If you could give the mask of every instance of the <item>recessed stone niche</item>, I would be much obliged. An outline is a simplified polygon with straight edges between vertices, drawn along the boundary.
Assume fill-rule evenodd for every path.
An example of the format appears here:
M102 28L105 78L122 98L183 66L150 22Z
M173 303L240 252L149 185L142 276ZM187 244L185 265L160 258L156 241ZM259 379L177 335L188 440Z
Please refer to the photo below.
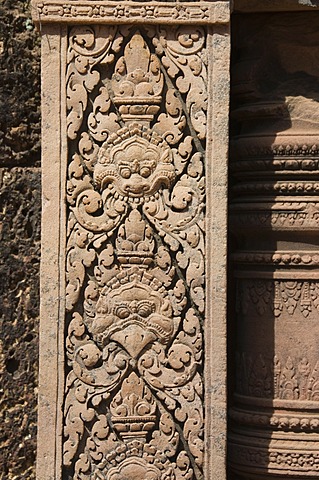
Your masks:
M229 2L161 2L55 1L33 2L34 16L42 36L43 192L39 422L37 480L202 479L225 479L226 439L226 253L227 171L229 72Z

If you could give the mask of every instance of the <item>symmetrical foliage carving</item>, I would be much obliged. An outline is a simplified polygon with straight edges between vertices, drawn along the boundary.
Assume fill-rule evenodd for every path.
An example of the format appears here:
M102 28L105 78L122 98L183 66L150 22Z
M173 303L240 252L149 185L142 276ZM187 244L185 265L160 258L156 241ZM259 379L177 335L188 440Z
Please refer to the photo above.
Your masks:
M69 368L66 381L64 463L69 478L80 480L148 478L174 480L201 478L203 445L202 364L202 317L204 310L204 162L206 123L207 78L205 54L205 30L200 27L150 27L146 28L101 26L91 27L73 27L69 33L67 84L69 155L67 189L68 211L67 274L67 335L66 344Z

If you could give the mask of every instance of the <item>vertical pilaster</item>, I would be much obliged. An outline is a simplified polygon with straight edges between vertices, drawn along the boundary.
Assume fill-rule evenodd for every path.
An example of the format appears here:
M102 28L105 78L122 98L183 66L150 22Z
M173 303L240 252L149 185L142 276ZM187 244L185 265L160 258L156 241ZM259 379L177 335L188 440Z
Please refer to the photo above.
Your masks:
M207 199L206 222L207 235L206 254L206 292L210 292L206 298L205 348L206 362L205 388L206 416L205 430L206 442L206 465L205 478L213 480L226 477L227 409L226 387L227 383L227 358L226 354L227 340L226 322L227 304L226 294L227 288L227 224L228 160L228 117L220 113L228 109L229 75L229 65L230 38L228 26L216 26L212 30L208 46L209 58L214 60L209 63L209 79L208 88L209 96L207 158Z
M88 480L124 478L189 479L226 479L226 319L227 187L229 65L229 2L99 2L49 1L34 3L34 17L41 27L43 41L42 58L43 85L43 210L39 419L38 480Z
M37 463L38 477L53 480L61 479L61 460L59 466L57 462L62 446L61 414L62 410L64 382L63 378L64 350L61 340L64 330L64 315L61 316L61 303L63 310L64 300L64 283L65 245L61 241L65 226L64 204L61 200L64 190L63 181L66 164L63 160L66 156L66 150L62 148L64 135L61 130L63 123L63 89L61 95L61 83L64 75L63 66L64 55L63 50L63 27L48 25L44 25L42 31L42 195L41 273L40 344L39 398L38 403L38 440Z

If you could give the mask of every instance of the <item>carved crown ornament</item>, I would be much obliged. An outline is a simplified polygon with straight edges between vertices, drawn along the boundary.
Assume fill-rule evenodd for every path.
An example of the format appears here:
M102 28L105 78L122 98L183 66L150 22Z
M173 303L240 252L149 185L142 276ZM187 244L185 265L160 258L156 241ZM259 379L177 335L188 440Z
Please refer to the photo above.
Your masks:
M203 27L152 27L78 26L69 30L67 81L68 134L70 158L67 183L68 215L67 286L68 333L66 343L68 366L64 407L64 467L67 475L75 480L149 478L155 480L176 480L200 478L203 464L202 321L204 309L204 211L205 186L203 154L206 131L206 36Z

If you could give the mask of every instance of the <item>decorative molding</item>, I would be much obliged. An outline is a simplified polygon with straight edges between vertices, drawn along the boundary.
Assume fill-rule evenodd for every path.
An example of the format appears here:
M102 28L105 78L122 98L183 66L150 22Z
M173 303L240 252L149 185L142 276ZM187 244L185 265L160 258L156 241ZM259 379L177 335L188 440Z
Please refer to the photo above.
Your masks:
M45 0L41 2L33 2L33 7L35 10L34 17L35 21L42 24L45 23L64 22L68 23L103 24L107 23L116 25L125 24L174 24L186 25L194 22L198 25L221 24L228 24L230 17L229 5L227 1L207 2L168 2L162 1L141 2L127 1L117 2L111 1L75 0L66 2L57 0Z
M279 470L283 473L298 474L319 472L319 454L314 450L309 450L301 451L289 449L284 447L284 442L274 448L266 448L266 444L263 449L261 448L239 444L233 444L230 450L230 456L232 463L253 468L255 472L259 470L270 472L274 470ZM310 447L314 448L313 443Z
M43 216L41 321L39 403L37 479L72 480L134 480L138 478L160 480L199 480L213 475L226 480L226 334L227 180L230 34L229 29L230 6L228 1L207 2L63 1L33 1L33 19L42 34L43 118Z
M292 180L283 182L279 181L267 182L261 180L258 182L253 182L249 183L247 182L234 186L231 190L236 194L272 194L279 195L277 194L286 195L309 195L318 194L319 190L319 183L315 181L294 181Z
M311 139L304 138L304 143L298 143L302 141L302 139L297 137L302 137L304 136L297 133L284 143L280 143L269 145L266 144L273 138L273 135L268 136L244 137L246 136L239 137L237 141L233 140L231 147L233 149L234 163L234 168L237 168L237 164L242 162L235 161L239 158L246 159L250 157L255 157L258 163L260 157L268 157L268 162L274 162L275 166L277 162L279 162L278 158L270 161L269 157L295 157L291 161L302 164L303 160L303 157L319 157L319 151L318 134ZM289 160L282 159L283 162L289 162ZM246 163L244 159L242 163ZM299 142L297 143L290 143L292 142ZM305 165L308 158L304 163Z
M247 480L285 478L318 479L319 463L318 445L319 435L318 401L319 397L319 357L317 353L319 301L319 260L318 249L319 205L317 201L319 189L319 128L316 99L318 89L312 87L313 67L304 52L314 52L314 46L319 37L315 24L304 17L273 15L266 18L256 15L250 18L243 15L240 22L234 22L232 34L234 48L232 98L230 156L230 187L229 228L232 232L231 243L234 247L231 270L236 288L229 288L229 296L236 297L235 318L230 320L233 341L239 354L233 360L235 381L228 435L230 475ZM285 9L284 2L270 0L271 8ZM303 36L306 24L312 30L307 39ZM252 0L240 0L248 5Z
M317 230L319 226L319 204L315 202L315 196L309 202L298 199L296 202L292 197L288 197L286 202L282 201L278 201L272 204L268 202L244 203L233 203L230 207L230 214L232 219L231 224L231 228L235 230L238 226L257 227L268 229L275 230L293 230L298 231Z
M270 413L261 409L259 413L252 412L247 410L240 410L237 408L231 408L229 414L231 419L235 422L241 425L247 425L262 428L270 428L273 430L279 430L299 432L299 431L308 432L314 432L319 433L319 415L309 415L306 410L303 415L300 411L296 412L284 411L273 414Z
M260 251L252 252L247 252L243 251L231 255L232 260L237 264L252 264L256 265L261 264L279 266L301 266L299 267L315 266L319 266L319 254L313 253L313 251L299 251L292 252L283 251L267 252Z
M295 175L300 175L301 172L310 176L318 173L319 167L319 159L315 158L297 158L292 153L291 158L286 158L264 159L262 160L254 158L248 161L245 156L245 160L235 161L231 164L230 170L238 175L239 172L247 176L250 172L250 175L255 175L257 171L260 172L264 172L264 175L279 174L284 174L292 177ZM318 148L318 156L319 154L319 146Z

